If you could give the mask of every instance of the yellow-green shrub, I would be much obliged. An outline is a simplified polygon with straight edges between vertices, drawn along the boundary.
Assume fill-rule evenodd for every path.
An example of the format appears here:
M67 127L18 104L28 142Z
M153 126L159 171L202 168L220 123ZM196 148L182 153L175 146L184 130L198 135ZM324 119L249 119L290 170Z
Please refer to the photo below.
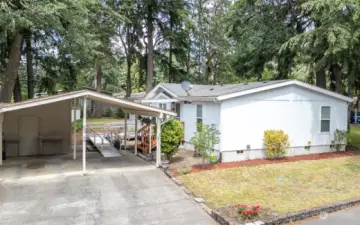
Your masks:
M263 143L266 149L267 156L270 158L278 158L282 157L286 155L286 150L289 145L288 135L282 130L265 130L264 133Z

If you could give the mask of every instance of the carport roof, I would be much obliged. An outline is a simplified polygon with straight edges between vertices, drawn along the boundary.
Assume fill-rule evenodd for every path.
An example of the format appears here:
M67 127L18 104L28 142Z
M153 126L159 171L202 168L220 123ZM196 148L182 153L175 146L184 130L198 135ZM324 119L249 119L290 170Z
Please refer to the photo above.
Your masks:
M146 116L160 117L164 114L174 116L176 116L176 113L169 111L145 105L118 98L92 91L88 90L82 90L51 96L43 97L35 99L28 100L16 103L8 103L0 104L0 113L10 112L22 109L34 107L52 103L74 99L76 98L87 97L87 99L119 107L125 111L129 113Z

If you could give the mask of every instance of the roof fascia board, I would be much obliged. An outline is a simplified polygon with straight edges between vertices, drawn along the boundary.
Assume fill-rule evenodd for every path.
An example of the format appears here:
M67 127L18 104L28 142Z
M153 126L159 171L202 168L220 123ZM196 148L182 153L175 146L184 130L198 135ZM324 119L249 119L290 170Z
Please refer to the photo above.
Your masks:
M144 99L146 100L141 100L141 103L168 103L175 102L179 102L179 100L175 99Z
M312 90L319 93L349 102L352 102L352 99L348 97L327 90L311 85L310 85L296 80L293 80L289 81L280 83L252 89L244 91L232 93L230 94L220 96L215 99L218 101L220 101L251 94L260 92L272 89L274 89L291 85L297 85L304 88Z
M161 117L162 114L176 116L177 113L166 110L159 109L154 107L144 105L125 100L120 99L110 96L91 91L88 90L77 93L69 94L70 95L56 97L49 99L39 100L39 101L20 104L18 105L5 107L0 109L0 113L18 110L28 108L49 104L53 103L87 96L89 99L94 98L103 99L114 103L114 106L116 103L120 104L125 105L124 109L126 109L126 105L132 106L133 108L137 108L140 110L132 110L135 111L142 112L142 113L146 112L153 115L157 114L157 117ZM131 110L133 109L128 109Z
M44 105L62 101L64 101L76 98L87 96L88 92L89 91L85 91L71 95L62 96L58 98L56 98L41 100L34 102L25 103L14 106L10 106L0 109L0 113L14 111L23 109L28 108Z

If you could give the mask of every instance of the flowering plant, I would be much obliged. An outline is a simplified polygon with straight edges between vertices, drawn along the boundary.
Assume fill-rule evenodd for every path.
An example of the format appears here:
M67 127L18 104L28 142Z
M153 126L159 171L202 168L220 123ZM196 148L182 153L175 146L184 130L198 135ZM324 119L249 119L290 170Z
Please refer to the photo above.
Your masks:
M259 211L260 207L259 205L254 206L250 206L239 204L237 206L237 210L238 212L244 220L251 219L257 216Z
M307 146L305 146L305 149L309 150L311 146L312 142L310 140L307 142Z

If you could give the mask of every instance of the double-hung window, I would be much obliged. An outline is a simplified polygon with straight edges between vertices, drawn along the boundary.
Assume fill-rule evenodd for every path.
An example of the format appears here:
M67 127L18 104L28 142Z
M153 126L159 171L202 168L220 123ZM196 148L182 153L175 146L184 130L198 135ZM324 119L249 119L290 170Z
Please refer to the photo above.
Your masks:
M165 103L159 103L159 108L162 109L167 110L167 104ZM163 118L164 119L166 119L166 115L164 113Z
M180 120L180 103L175 103L175 111L177 114L176 118L179 120Z
M321 132L327 133L325 132L330 132L330 128L331 112L331 107L329 106L322 106L321 109L321 122L320 126Z
M197 105L196 108L197 106L196 115L197 126L197 130L198 132L200 128L201 130L201 125L203 122L203 105Z

